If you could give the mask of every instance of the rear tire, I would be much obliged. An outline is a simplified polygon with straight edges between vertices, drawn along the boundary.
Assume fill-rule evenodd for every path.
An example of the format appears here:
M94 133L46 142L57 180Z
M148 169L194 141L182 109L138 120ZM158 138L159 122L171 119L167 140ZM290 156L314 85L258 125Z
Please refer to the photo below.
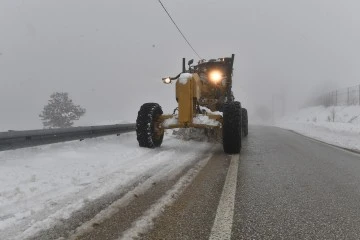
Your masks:
M241 124L242 126L241 115L241 106L240 102L228 102L223 105L223 147L225 153L230 154L236 154L240 152L241 148L241 143L242 131Z
M243 135L244 137L248 136L248 116L247 109L243 108L242 109L242 125Z
M162 109L160 105L156 103L144 103L141 107L138 113L136 123L136 127L137 139L140 147L144 147L151 148L159 147L162 143L164 134L164 132L159 129L156 125L158 119L163 113Z

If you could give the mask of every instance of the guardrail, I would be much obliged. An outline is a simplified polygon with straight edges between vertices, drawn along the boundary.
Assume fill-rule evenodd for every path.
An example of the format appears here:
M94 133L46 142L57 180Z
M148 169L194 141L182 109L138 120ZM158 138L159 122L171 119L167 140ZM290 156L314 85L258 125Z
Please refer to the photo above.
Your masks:
M0 151L35 146L67 141L78 140L82 140L88 138L98 137L108 135L119 135L123 133L134 131L136 130L136 124L118 124L114 125L91 126L87 127L76 127L56 129L27 130L25 131L16 131L0 132Z

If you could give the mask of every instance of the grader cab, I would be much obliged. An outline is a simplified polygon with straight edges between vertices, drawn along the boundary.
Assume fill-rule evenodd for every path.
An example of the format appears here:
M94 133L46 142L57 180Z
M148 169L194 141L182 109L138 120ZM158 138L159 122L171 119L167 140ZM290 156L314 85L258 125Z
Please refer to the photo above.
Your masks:
M221 136L223 145L224 152L230 154L240 153L242 137L247 136L248 132L248 123L247 110L241 107L241 103L235 100L232 91L232 78L234 58L234 53L231 57L207 60L200 60L197 65L191 67L193 60L188 61L188 69L186 69L184 58L182 72L175 77L162 78L164 83L169 84L173 81L176 81L176 100L178 105L172 114L164 114L160 105L156 103L146 103L142 105L138 113L136 124L137 139L141 147L153 148L158 147L162 144L165 129L184 128L198 128L207 129Z

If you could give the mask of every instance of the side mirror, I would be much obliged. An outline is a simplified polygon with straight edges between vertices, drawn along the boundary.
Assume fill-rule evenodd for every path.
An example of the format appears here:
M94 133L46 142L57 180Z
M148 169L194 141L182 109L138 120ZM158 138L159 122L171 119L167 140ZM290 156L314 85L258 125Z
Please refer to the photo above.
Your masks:
M188 61L188 62L189 67L192 63L193 65L194 59L192 59Z

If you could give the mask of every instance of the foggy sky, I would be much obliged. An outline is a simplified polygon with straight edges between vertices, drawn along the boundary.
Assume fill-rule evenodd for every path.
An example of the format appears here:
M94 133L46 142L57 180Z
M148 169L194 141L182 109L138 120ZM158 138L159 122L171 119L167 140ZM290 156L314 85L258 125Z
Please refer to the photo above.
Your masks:
M109 120L123 120L134 122L139 108L144 102L158 102L166 112L171 112L176 106L174 85L162 84L161 77L177 75L181 70L181 57L198 59L181 37L156 0L19 0L0 0L0 108L1 114L0 129L15 129L42 128L38 116L53 91L68 91L74 101L87 109L87 113L77 124L94 124ZM163 0L164 4L202 58L216 58L236 54L234 78L234 95L251 112L259 105L269 105L273 95L285 94L287 109L297 108L306 98L314 93L359 84L360 80L360 18L359 11L360 3L356 0L301 0L296 1L282 0L222 0Z

